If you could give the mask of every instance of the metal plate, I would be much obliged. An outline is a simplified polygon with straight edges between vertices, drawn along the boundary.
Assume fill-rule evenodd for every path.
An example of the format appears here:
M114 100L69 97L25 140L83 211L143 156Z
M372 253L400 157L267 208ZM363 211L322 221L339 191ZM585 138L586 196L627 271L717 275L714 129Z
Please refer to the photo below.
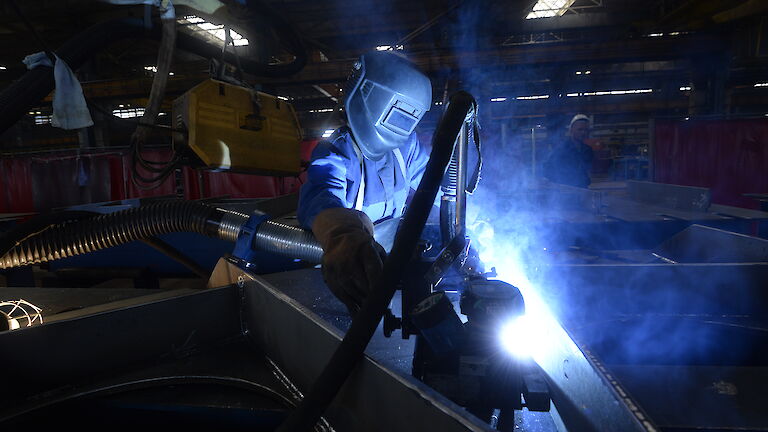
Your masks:
M721 367L701 366L669 366L661 365L639 366L624 366L619 365L609 367L615 375L638 400L642 400L645 409L659 426L666 429L704 430L764 430L768 422L768 412L764 409L768 400L765 390L768 385L768 368Z
M768 240L704 226L698 225L692 225L661 244L653 252L679 263L745 263L768 262Z
M143 364L176 354L195 347L209 345L239 335L240 327L238 316L229 312L238 309L238 297L235 288L227 287L215 290L207 290L170 299L148 302L140 297L132 300L132 304L124 303L122 309L100 312L87 316L80 316L13 331L0 333L0 369L4 371L3 387L12 390L0 394L0 406L12 412L24 398L59 389L76 388L84 383L130 371Z
M366 356L352 374L326 412L326 416L337 431L402 431L413 430L468 431L491 431L490 427L441 395L416 380L390 370ZM288 296L280 292L257 276L246 274L223 260L217 268L217 273L227 273L235 280L241 279L244 285L245 317L249 337L288 375L299 390L306 391L323 369L342 338L341 332Z
M627 183L627 190L630 198L636 201L673 209L696 212L703 212L707 211L711 203L711 193L708 188L687 186L641 181L628 180Z
M566 332L555 322L547 331L547 354L539 359L549 376L554 404L552 415L554 422L549 413L518 412L516 424L521 431L552 431L556 429L555 423L561 422L558 430L591 431L615 430L628 431L644 431L654 429L650 424L638 419L642 414L639 409L632 410L628 407L635 404L628 399L623 398L617 390L619 384L609 379L574 343ZM346 329L349 324L343 305L331 295L329 290L324 286L317 270L302 270L262 276L265 280L308 308L318 311L326 321L341 329ZM404 374L410 373L410 362L413 350L413 340L385 339L378 330L365 353ZM424 430L440 430L429 428Z

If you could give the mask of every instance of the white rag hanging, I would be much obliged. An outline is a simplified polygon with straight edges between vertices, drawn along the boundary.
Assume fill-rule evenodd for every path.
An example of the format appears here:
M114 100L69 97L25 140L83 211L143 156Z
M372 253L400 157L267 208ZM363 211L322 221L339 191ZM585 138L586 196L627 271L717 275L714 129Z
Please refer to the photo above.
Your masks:
M39 66L46 66L54 68L55 89L53 99L53 114L51 122L52 126L67 130L78 129L94 125L80 85L76 77L65 61L54 55L56 60L54 65L48 57L45 52L38 52L25 57L23 61L29 70Z

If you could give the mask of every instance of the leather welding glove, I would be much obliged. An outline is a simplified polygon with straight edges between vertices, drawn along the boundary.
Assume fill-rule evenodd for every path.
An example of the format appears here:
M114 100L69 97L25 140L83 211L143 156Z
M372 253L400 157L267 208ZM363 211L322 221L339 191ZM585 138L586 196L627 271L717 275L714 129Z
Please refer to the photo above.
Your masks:
M324 251L322 259L322 272L324 280L336 297L346 305L352 316L356 314L365 299L381 276L386 253L382 246L375 241L373 235L374 225L365 213L353 209L341 208L331 208L322 211L315 218L312 228L313 233L320 243Z

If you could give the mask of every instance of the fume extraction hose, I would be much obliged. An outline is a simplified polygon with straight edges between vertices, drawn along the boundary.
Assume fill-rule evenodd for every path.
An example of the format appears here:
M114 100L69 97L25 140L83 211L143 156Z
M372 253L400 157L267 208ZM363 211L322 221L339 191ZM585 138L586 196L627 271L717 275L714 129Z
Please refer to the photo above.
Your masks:
M474 107L475 101L469 93L459 92L451 97L449 105L436 130L432 144L432 151L420 184L404 216L402 224L397 233L392 250L385 261L382 279L377 282L353 321L344 338L306 396L280 427L277 432L300 432L311 431L361 358L392 298L415 249L432 207L451 157L454 143L470 110Z
M150 239L160 235L175 232L192 232L236 243L243 226L249 221L249 215L215 207L196 201L171 200L68 222L53 224L23 238L17 239L5 250L0 250L0 269L43 263L112 247L138 240ZM322 255L322 248L309 231L266 219L257 226L251 247L256 249L301 259L314 263L319 263Z

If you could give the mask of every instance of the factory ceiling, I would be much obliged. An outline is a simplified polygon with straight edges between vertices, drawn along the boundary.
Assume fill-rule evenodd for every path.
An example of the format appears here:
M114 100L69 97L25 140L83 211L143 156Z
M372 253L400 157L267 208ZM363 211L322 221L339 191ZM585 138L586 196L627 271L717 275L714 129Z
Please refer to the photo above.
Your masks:
M768 36L768 2L757 0L549 0L544 3L563 6L556 17L527 19L538 2L499 0L392 0L388 1L358 0L311 1L307 0L263 0L248 11L231 1L228 10L209 16L178 4L177 17L200 16L216 24L227 22L250 43L237 47L241 57L263 62L290 63L296 51L286 46L285 34L298 34L307 56L307 64L299 72L277 76L246 75L246 81L292 100L299 113L306 116L335 107L341 95L343 83L356 56L377 47L401 48L430 75L437 90L469 85L486 97L502 90L514 95L595 90L587 79L636 80L635 88L667 82L682 86L724 69L730 71L725 79L736 80L733 86L747 85L768 72L768 51L765 41ZM27 25L9 0L0 4L0 90L24 74L23 57L48 47L53 50L91 25L123 17L145 18L145 8L89 0L15 0ZM159 38L147 36L113 42L77 71L89 98L114 102L145 99L151 85L151 68L156 62ZM178 48L167 93L173 98L208 76L209 60ZM590 73L575 87L561 84L582 72ZM187 34L197 26L187 20L179 25Z

